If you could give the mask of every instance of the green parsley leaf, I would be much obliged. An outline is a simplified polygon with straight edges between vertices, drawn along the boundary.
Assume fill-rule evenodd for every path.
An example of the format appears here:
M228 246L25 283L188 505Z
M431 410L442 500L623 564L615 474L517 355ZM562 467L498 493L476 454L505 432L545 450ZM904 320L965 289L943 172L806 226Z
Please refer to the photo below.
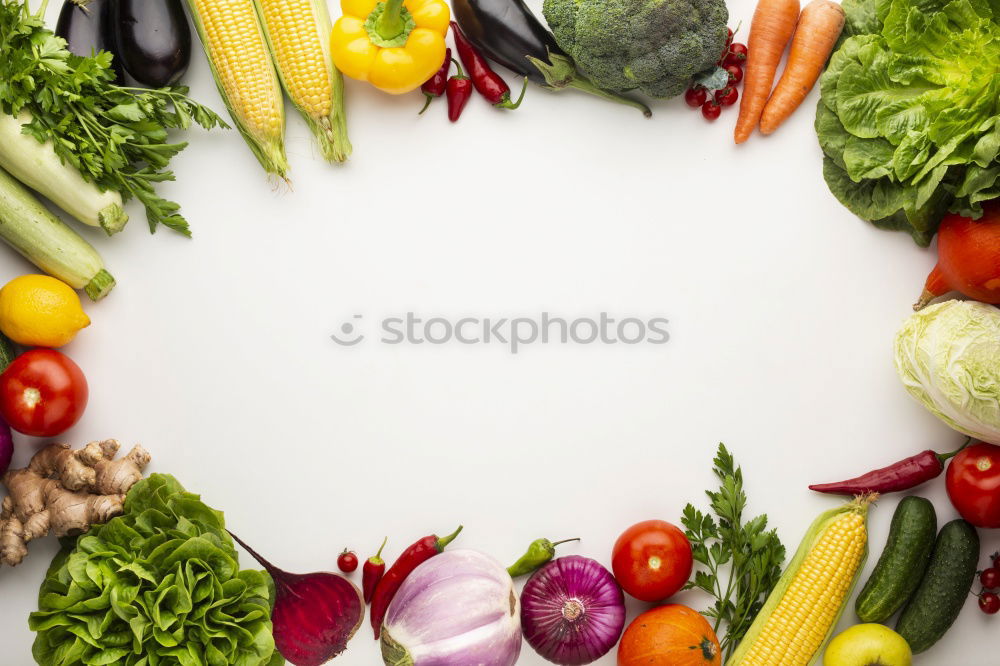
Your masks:
M168 163L188 144L168 141L170 130L191 128L193 122L205 129L229 127L216 113L187 97L188 89L178 85L155 90L117 86L111 69L112 55L104 51L92 57L79 57L66 50L66 43L46 28L40 16L31 13L26 0L0 0L0 112L16 115L26 109L32 118L21 130L41 142L51 141L58 156L103 191L118 191L126 201L136 197L145 207L151 232L161 225L190 236L190 230L178 204L158 196L154 184L175 179Z
M724 445L720 443L713 470L720 483L718 491L706 491L713 514L702 513L690 503L684 508L681 520L692 546L694 560L705 568L695 571L694 578L686 584L685 589L700 589L715 598L713 605L701 613L711 619L716 633L725 625L726 631L720 642L724 656L729 656L746 633L781 575L786 552L775 530L767 530L767 516L760 515L744 522L743 514L747 504L742 471Z

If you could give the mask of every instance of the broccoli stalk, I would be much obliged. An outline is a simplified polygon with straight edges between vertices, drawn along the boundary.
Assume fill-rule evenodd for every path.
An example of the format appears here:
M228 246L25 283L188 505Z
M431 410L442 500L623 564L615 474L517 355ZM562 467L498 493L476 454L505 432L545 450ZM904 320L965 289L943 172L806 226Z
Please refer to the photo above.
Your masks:
M603 98L618 103L634 107L640 110L645 117L651 117L652 113L648 106L637 100L612 93L600 88L580 73L570 59L562 55L549 52L548 57L549 63L531 56L526 56L544 77L548 86L553 89L574 88Z

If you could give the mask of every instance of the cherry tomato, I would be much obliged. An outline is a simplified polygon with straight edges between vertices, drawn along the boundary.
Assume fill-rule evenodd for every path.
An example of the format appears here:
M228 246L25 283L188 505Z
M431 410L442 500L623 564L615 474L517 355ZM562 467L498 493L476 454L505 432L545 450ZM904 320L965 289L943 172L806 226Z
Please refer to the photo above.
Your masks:
M657 602L668 598L680 590L690 577L693 565L692 549L689 541L679 528L665 521L651 520L635 524L624 532L615 543L612 555L612 566L615 577L624 590L637 599L648 602Z
M947 491L952 504L963 518L975 526L986 528L1000 528L1000 446L983 443L977 443L964 449L955 456L949 465L946 476Z
M982 592L979 597L979 606L983 613L989 614L991 615L1000 612L1000 598L997 594L990 592Z
M715 92L714 98L717 104L721 106L732 106L737 100L739 96L738 91L733 86L729 86Z
M729 76L729 85L734 86L742 81L744 74L742 67L738 65L726 65L724 68L727 72Z
M357 569L359 561L355 553L345 549L338 558L337 563L340 570L345 573L351 573Z
M713 99L712 99L705 102L701 109L703 117L711 122L715 120L721 115L721 106Z
M723 61L723 65L735 65L739 66L744 64L746 62L748 55L748 49L744 44L738 43L731 44Z
M695 108L701 107L707 101L707 91L703 88L689 88L684 94L685 101L690 107Z
M33 349L16 358L0 376L0 414L14 430L30 436L49 437L60 435L78 422L86 407L89 395L87 382L79 366L62 353L48 349Z
M1000 569L990 567L982 571L980 575L980 582L985 589L992 590L1000 588Z

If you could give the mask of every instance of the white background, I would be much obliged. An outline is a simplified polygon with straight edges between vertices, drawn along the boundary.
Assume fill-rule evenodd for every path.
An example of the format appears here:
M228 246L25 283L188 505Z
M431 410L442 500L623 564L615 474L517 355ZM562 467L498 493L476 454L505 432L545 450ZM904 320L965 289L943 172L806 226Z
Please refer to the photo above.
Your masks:
M949 451L962 441L906 396L892 368L892 340L936 258L902 234L877 231L851 215L826 191L812 121L815 94L777 135L733 146L734 108L712 125L678 100L656 104L654 118L572 91L553 94L532 86L520 111L497 111L476 97L458 124L448 123L443 100L419 118L420 93L394 98L349 80L350 130L356 152L346 166L330 167L320 160L307 130L289 105L287 139L293 188L270 184L236 132L190 132L191 145L175 162L177 181L162 192L180 201L196 235L191 241L165 230L150 238L138 206L126 232L110 240L88 232L120 283L107 300L86 306L94 324L65 349L84 368L91 385L91 402L83 421L62 439L76 445L108 437L146 445L155 459L150 471L170 472L227 516L228 526L283 568L299 572L330 569L344 546L366 558L388 533L390 560L416 538L466 525L455 547L480 549L509 564L535 538L583 537L559 552L584 554L609 564L612 542L631 523L654 517L676 522L688 500L705 507L715 446L724 440L744 467L751 512L766 512L791 552L814 517L838 500L809 492L807 484L848 477L928 448ZM671 343L663 346L530 346L514 357L501 346L384 346L369 340L355 348L337 347L328 336L358 312L373 321L408 311L449 316L610 315L670 318ZM27 616L56 543L49 539L31 544L31 556L18 569L0 569L0 662L31 664ZM997 664L998 620L983 617L971 596L956 627L917 664ZM187 79L195 97L224 112L200 49ZM380 664L367 623L336 664ZM880 552L897 497L889 497L872 512L870 569ZM954 517L940 480L920 490L935 502L941 524ZM32 269L6 250L0 259L0 283ZM752 16L750 0L733 0L731 26ZM14 463L25 464L36 444L20 437ZM526 644L520 664L545 664ZM702 609L707 601L688 593L675 599ZM983 557L999 545L993 534L984 535Z

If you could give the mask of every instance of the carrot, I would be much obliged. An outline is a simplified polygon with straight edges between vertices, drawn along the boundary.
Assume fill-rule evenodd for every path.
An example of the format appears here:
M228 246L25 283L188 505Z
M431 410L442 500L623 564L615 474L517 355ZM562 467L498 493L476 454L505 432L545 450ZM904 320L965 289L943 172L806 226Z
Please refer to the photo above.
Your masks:
M748 43L748 57L744 85L744 91L734 137L737 144L745 142L757 126L771 90L778 65L786 46L791 38L799 15L799 0L760 0L754 13Z
M812 0L802 11L794 34L786 67L763 111L760 122L760 128L763 134L771 134L798 108L815 84L832 52L845 24L845 15L841 5L829 0Z

